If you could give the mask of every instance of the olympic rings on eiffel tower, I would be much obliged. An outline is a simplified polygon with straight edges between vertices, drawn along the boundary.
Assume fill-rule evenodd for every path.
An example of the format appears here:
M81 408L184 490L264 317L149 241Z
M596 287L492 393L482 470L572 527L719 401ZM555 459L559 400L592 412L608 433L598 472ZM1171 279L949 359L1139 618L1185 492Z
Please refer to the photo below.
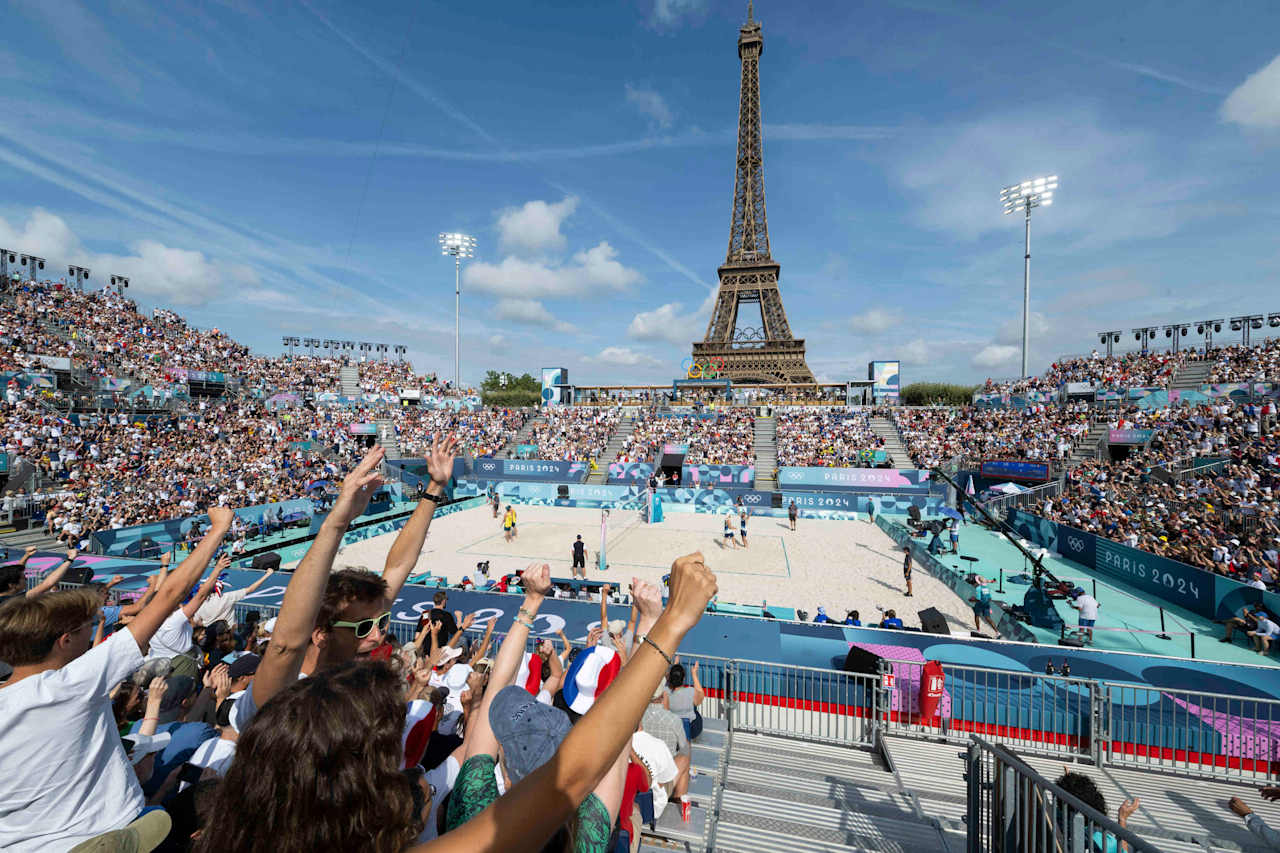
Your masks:
M681 370L686 373L686 377L690 379L713 379L722 377L725 365L723 357L711 356L705 362L695 360L691 358L685 358L681 365Z

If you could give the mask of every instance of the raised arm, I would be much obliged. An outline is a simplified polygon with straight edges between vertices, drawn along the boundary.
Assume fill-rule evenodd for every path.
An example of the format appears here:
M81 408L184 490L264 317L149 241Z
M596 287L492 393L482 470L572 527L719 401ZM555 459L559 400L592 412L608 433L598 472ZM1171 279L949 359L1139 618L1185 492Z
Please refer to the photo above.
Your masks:
M394 603L415 565L423 547L437 504L430 498L423 498L394 541L384 564L383 577L387 584L387 604L389 608ZM430 482L426 489L427 494L439 497L443 495L453 471L454 459L458 443L456 436L452 434L439 441L434 436L427 460Z
M715 576L705 567L701 553L679 558L673 566L669 605L632 658L584 716L570 730L552 759L527 776L473 819L435 841L410 848L421 853L444 853L538 848L565 822L614 764L636 729L654 689L668 668L667 657L673 655L684 636L698 620L716 589ZM477 726L492 740L487 724L488 702L483 703ZM491 684L485 698L497 692L501 685ZM468 756L477 752L469 747Z
M699 680L699 662L695 661L691 667L692 686L694 690L694 705L700 705L705 698L705 692Z
M343 481L339 495L308 550L296 568L286 590L273 632L252 684L253 705L260 708L278 692L296 680L312 635L336 552L351 522L365 510L374 491L382 482L377 470L384 454L382 448L374 447Z
M213 571L207 577L189 601L183 605L182 609L188 620L193 620L197 611L205 602L214 590L219 574L227 569L231 564L230 556L224 553L218 560Z
M487 625L481 642L476 648L469 661L470 664L473 665L488 654L492 642L492 638L496 624L496 619L490 619Z
M209 509L210 528L196 547L168 577L153 598L127 627L144 654L154 633L169 615L175 610L182 599L204 572L230 526L232 511L226 507L213 507Z
M274 568L267 570L263 575L248 586L245 590L246 596L253 593L259 588L274 574L275 570Z
M148 577L146 589L143 592L142 596L130 604L122 605L120 612L121 616L134 616L142 610L155 594L158 584L158 576L153 575Z
M26 598L35 598L55 588L72 565L80 552L75 548L68 550L64 560L37 585L26 592ZM28 555L24 554L23 565Z
M531 625L550 587L550 571L548 563L540 566L530 565L524 572L525 594L523 604L501 645L490 672L490 679L478 712L468 724L466 758L482 754L497 755L498 743L489 723L489 710L492 699L501 689L512 682L520 665Z

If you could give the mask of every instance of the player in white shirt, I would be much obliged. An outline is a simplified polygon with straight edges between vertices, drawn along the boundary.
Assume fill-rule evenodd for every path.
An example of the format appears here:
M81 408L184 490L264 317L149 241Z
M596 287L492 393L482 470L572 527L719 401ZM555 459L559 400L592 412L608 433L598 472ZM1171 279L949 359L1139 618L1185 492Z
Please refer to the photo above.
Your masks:
M231 511L214 508L209 533L129 625L98 646L92 647L94 628L102 604L98 588L58 591L39 598L11 602L0 610L0 657L13 664L14 673L0 691L0 834L0 849L22 853L67 849L103 833L123 828L138 817L147 803L116 729L109 691L143 665L143 655L156 631L203 573L230 524Z

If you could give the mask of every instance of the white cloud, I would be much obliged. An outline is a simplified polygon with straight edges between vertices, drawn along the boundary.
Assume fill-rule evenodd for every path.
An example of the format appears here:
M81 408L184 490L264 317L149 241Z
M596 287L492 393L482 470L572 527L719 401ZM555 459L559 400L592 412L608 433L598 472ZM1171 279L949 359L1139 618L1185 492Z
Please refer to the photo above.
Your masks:
M1245 127L1262 128L1280 128L1280 54L1268 64L1248 77L1242 84L1229 94L1222 106L1221 113L1223 119Z
M530 201L518 208L508 208L499 213L497 224L501 247L507 252L534 254L564 249L566 241L560 229L562 224L577 208L578 198L569 196L554 204L539 200Z
M593 248L576 253L568 264L508 256L498 264L476 263L465 269L464 277L468 287L491 294L518 299L555 298L624 290L642 279L641 273L616 261L617 251L607 242L602 241Z
M999 366L1011 363L1020 353L1019 347L1009 345L989 344L973 356L972 361L973 366L988 368Z
M506 336L501 334L492 334L488 340L488 345L491 351L501 353L505 353L508 349L509 342Z
M902 323L902 315L894 309L872 308L860 314L850 317L849 324L854 331L870 334L879 334L889 330Z
M914 365L920 365L927 364L930 360L930 345L922 338L917 338L897 347L896 353L903 364Z
M680 302L666 303L653 310L636 313L626 331L630 337L637 340L661 340L684 348L694 341L702 339L718 291L712 289L699 307L690 313L683 313L684 304Z
M590 360L618 366L658 366L662 363L657 359L647 354L639 352L627 347L611 346L604 349Z
M495 307L496 316L500 319L523 324L543 327L565 333L573 331L573 326L556 318L540 301L529 299L501 299Z
M1001 344L1016 345L1020 347L1022 339L1022 323L1021 310L1000 326L995 337L995 342ZM1044 314L1033 311L1029 313L1028 324L1030 337L1037 340L1042 338L1051 331L1051 326Z
M257 277L251 268L241 264L224 264L209 258L200 251L171 247L153 240L142 240L131 245L134 254L124 255L91 252L82 246L78 237L61 217L37 207L21 226L15 227L0 218L0 246L11 247L46 258L45 275L51 279L64 278L66 266L72 264L86 267L93 271L88 286L92 289L102 285L112 273L130 277L130 293L153 298L174 305L203 305L217 296L225 283L257 284Z
M626 101L660 128L667 128L671 126L674 118L673 112L661 94L654 90L635 86L628 82L625 86L625 93Z
M651 23L660 27L672 27L678 25L683 18L702 12L706 6L706 0L654 0L654 4L650 19Z

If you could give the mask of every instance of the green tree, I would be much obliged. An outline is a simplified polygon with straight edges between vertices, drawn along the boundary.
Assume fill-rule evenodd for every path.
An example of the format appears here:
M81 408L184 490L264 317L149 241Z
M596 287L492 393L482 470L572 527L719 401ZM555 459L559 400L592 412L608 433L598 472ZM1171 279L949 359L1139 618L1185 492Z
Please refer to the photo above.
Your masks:
M921 406L937 403L958 406L971 404L973 394L977 386L962 385L933 382L917 382L904 387L901 392L901 401L904 405Z
M528 373L524 373L518 376L512 373L506 373L507 379L505 387L501 384L504 371L488 370L481 384L481 392L482 402L487 405L514 407L535 406L539 404L541 393L541 382Z

